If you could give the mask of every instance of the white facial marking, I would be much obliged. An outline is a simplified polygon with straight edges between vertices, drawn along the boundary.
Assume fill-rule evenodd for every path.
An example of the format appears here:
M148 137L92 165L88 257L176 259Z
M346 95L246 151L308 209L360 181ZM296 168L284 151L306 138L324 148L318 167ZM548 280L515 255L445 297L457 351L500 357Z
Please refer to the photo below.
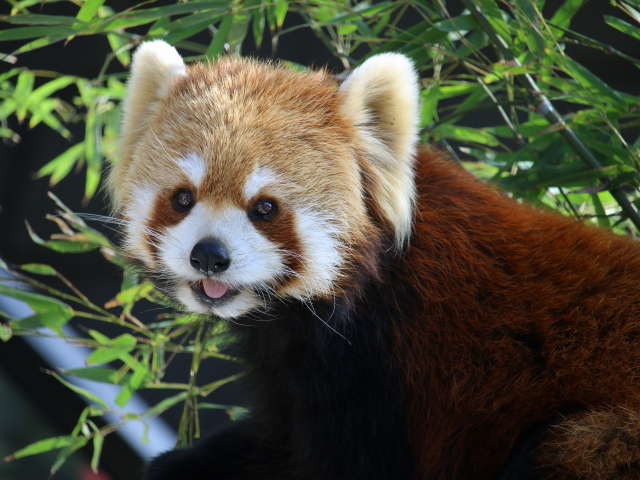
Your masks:
M206 163L202 157L193 153L187 155L178 159L177 162L180 169L185 172L195 187L198 187L202 182L206 174Z
M292 288L286 290L287 294L300 299L307 299L314 296L332 294L332 286L340 273L340 266L343 261L343 255L340 250L339 230L330 221L311 209L305 208L295 208L295 215L296 233L302 244L301 260L305 270L298 274L301 281L294 283Z
M283 255L279 248L258 232L249 219L244 211L237 208L226 208L221 211L216 211L211 207L201 203L196 205L182 221L165 232L166 240L161 243L159 250L160 261L181 283L176 292L177 297L187 308L197 313L213 313L222 317L235 317L260 306L264 301L253 293L253 288L270 291L269 283L283 275ZM214 307L207 307L196 300L190 286L194 282L205 277L190 265L190 252L196 244L208 238L215 238L224 244L228 251L231 261L228 269L216 275L215 279L241 291L226 304ZM178 243L171 239L179 239Z
M276 183L278 180L277 174L267 167L263 166L260 166L250 175L245 185L244 191L245 197L247 201L251 200L260 190L268 185Z
M156 260L151 254L148 247L149 238L156 245L160 244L159 233L151 229L147 225L147 221L151 216L157 193L157 189L150 186L142 186L135 189L135 196L125 199L124 203L127 207L124 211L124 215L126 222L124 226L125 250L148 265L156 265Z

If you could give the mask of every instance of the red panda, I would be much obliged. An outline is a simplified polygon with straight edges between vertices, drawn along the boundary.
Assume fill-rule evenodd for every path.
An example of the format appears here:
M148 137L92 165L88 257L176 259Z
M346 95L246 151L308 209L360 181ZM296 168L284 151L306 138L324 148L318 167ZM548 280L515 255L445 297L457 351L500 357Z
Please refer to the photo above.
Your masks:
M135 54L122 123L121 158L110 171L109 182L114 208L123 217L124 250L142 263L157 286L193 312L229 320L246 364L245 388L253 403L251 417L184 450L165 453L150 464L146 479L334 480L635 479L640 478L640 249L636 241L518 203L476 179L437 151L418 149L419 109L418 81L411 62L399 54L384 54L367 59L340 87L327 72L295 73L282 66L225 57L212 64L186 66L174 48L157 40L142 45Z

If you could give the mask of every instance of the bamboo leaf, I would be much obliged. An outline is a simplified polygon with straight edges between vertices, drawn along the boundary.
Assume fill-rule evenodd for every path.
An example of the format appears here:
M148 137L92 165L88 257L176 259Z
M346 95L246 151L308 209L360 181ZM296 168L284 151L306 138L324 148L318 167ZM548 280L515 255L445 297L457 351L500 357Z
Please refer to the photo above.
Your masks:
M53 26L30 26L28 27L20 27L2 30L0 32L0 41L21 40L31 38L53 36L61 36L66 37L76 35L80 29L76 29L67 27Z
M16 55L28 52L36 49L41 48L65 39L70 36L66 34L60 34L58 35L49 35L39 38L24 45L19 48L13 52Z
M89 391L75 385L63 379L58 375L54 372L50 372L55 378L68 388L80 395L85 397L101 406L106 409L108 409L108 405L101 399L96 395Z
M123 355L127 354L134 349L133 348L121 347L100 347L95 350L87 357L86 362L88 364L106 364L115 360L122 359Z
M48 82L34 90L28 97L28 101L32 103L37 103L41 102L52 95L53 93L70 85L76 81L76 78L72 76L62 76Z
M30 264L25 264L20 266L19 268L24 271L35 274L42 275L48 275L55 276L57 273L55 269L48 265L42 264L37 264L34 263Z
M597 221L600 226L604 228L610 227L610 222L607 216L603 205L600 199L597 194L591 194L591 197L597 217Z
M441 31L448 32L453 32L475 30L480 26L472 15L463 15L438 22L434 24L434 27Z
M50 473L52 475L54 475L64 463L70 455L87 444L89 439L85 437L74 437L75 441L70 445L63 448L62 449L57 456L51 468Z
M230 4L225 0L216 0L207 2L191 2L147 9L134 10L126 14L117 14L110 18L104 19L97 19L100 23L95 23L96 19L92 21L93 31L95 33L112 31L120 29L124 29L149 23L167 16L207 11L213 16L227 14L230 10Z
M606 23L616 29L640 41L640 28L639 28L628 23L623 20L613 16L605 15L604 18Z
M0 15L0 21L17 25L63 25L70 26L74 24L78 21L77 18L69 16L62 16L38 14L23 14L19 15Z
M79 20L83 22L87 22L91 20L95 16L99 9L104 3L105 0L86 0L82 6L76 17Z
M472 142L492 146L500 145L498 141L491 133L474 128L448 124L439 124L433 131L434 133L438 133L447 138L458 140L464 142Z
M234 15L228 15L223 20L219 26L217 32L206 51L205 56L210 60L215 58L224 52L225 44L233 23L233 19Z
M96 432L93 438L93 453L91 461L91 468L96 475L98 472L98 467L101 454L102 448L104 441L104 436L100 432Z
M51 175L50 181L50 185L54 186L69 173L75 164L83 158L85 149L84 141L77 144L71 147L45 165L37 172L37 176L41 178L47 175Z
M567 28L570 26L571 20L575 14L582 6L586 0L566 0L563 5L559 8L549 22L563 28ZM558 29L554 29L554 34L557 36L562 36L562 31Z
M421 116L421 126L423 127L432 123L434 118L437 107L440 97L440 89L439 85L435 85L429 89L422 92L421 95L422 104L420 118Z
M564 61L558 62L558 66L568 74L577 80L589 91L594 95L601 98L605 102L613 104L622 110L626 111L628 107L626 103L619 93L612 88L582 65L568 57L563 57Z
M186 399L188 395L188 391L184 391L172 396L167 398L161 401L151 408L145 412L144 412L143 416L148 417L154 417L164 412L173 406L177 404Z
M111 368L105 367L84 367L86 368L71 369L63 371L65 374L98 382L112 384L121 384L127 382L131 374L119 375L117 371Z
M633 167L625 165L615 165L591 170L586 165L580 164L560 166L553 169L539 169L522 171L515 175L501 179L500 183L509 188L529 189L534 188L563 187L569 187L582 186L590 182L604 178L634 171Z
M72 436L59 436L37 441L23 448L4 458L5 461L9 461L37 454L46 452L60 448L67 447L72 445L78 443L78 437Z
M289 2L283 1L278 1L275 5L275 18L276 24L278 28L282 28L286 17L287 11L288 13Z
M25 318L13 321L11 324L13 330L30 329L45 327L49 328L60 335L62 335L61 326L69 321L74 315L73 309L64 303L56 299L40 294L20 289L4 284L0 284L0 295L5 295L27 303L34 313L34 314Z
M13 335L13 331L9 325L4 324L0 324L0 338L3 342L7 342Z
M119 35L114 33L109 33L111 34L107 34L107 38L111 47L113 52L120 63L126 68L129 66L131 57L130 50L127 48L129 44L129 40Z

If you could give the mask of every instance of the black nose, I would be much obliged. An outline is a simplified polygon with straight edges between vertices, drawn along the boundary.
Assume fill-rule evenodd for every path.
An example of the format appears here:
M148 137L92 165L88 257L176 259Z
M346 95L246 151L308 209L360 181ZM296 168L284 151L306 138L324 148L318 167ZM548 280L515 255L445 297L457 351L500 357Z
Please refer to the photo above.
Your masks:
M229 266L231 261L227 249L220 241L213 239L206 239L195 245L191 252L190 258L190 262L193 268L205 274L210 275L214 273L226 271Z

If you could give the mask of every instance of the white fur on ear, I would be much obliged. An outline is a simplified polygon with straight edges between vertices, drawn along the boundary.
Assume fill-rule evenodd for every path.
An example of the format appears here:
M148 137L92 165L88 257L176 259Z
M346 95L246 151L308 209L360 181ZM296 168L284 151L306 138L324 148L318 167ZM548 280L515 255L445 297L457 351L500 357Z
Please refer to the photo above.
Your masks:
M157 40L141 44L133 55L131 67L131 77L127 85L127 96L123 103L123 113L119 146L120 161L116 162L111 171L109 180L115 203L118 203L117 190L127 165L127 158L136 142L143 136L161 100L166 96L173 81L176 77L186 74L186 67L181 57L174 47L161 40Z
M340 88L344 113L351 119L362 135L363 145L370 165L379 174L373 191L369 193L379 205L395 229L397 245L401 245L409 238L411 231L413 206L416 195L413 165L418 141L419 123L419 91L418 78L412 62L406 57L399 54L387 53L372 57L356 68Z

